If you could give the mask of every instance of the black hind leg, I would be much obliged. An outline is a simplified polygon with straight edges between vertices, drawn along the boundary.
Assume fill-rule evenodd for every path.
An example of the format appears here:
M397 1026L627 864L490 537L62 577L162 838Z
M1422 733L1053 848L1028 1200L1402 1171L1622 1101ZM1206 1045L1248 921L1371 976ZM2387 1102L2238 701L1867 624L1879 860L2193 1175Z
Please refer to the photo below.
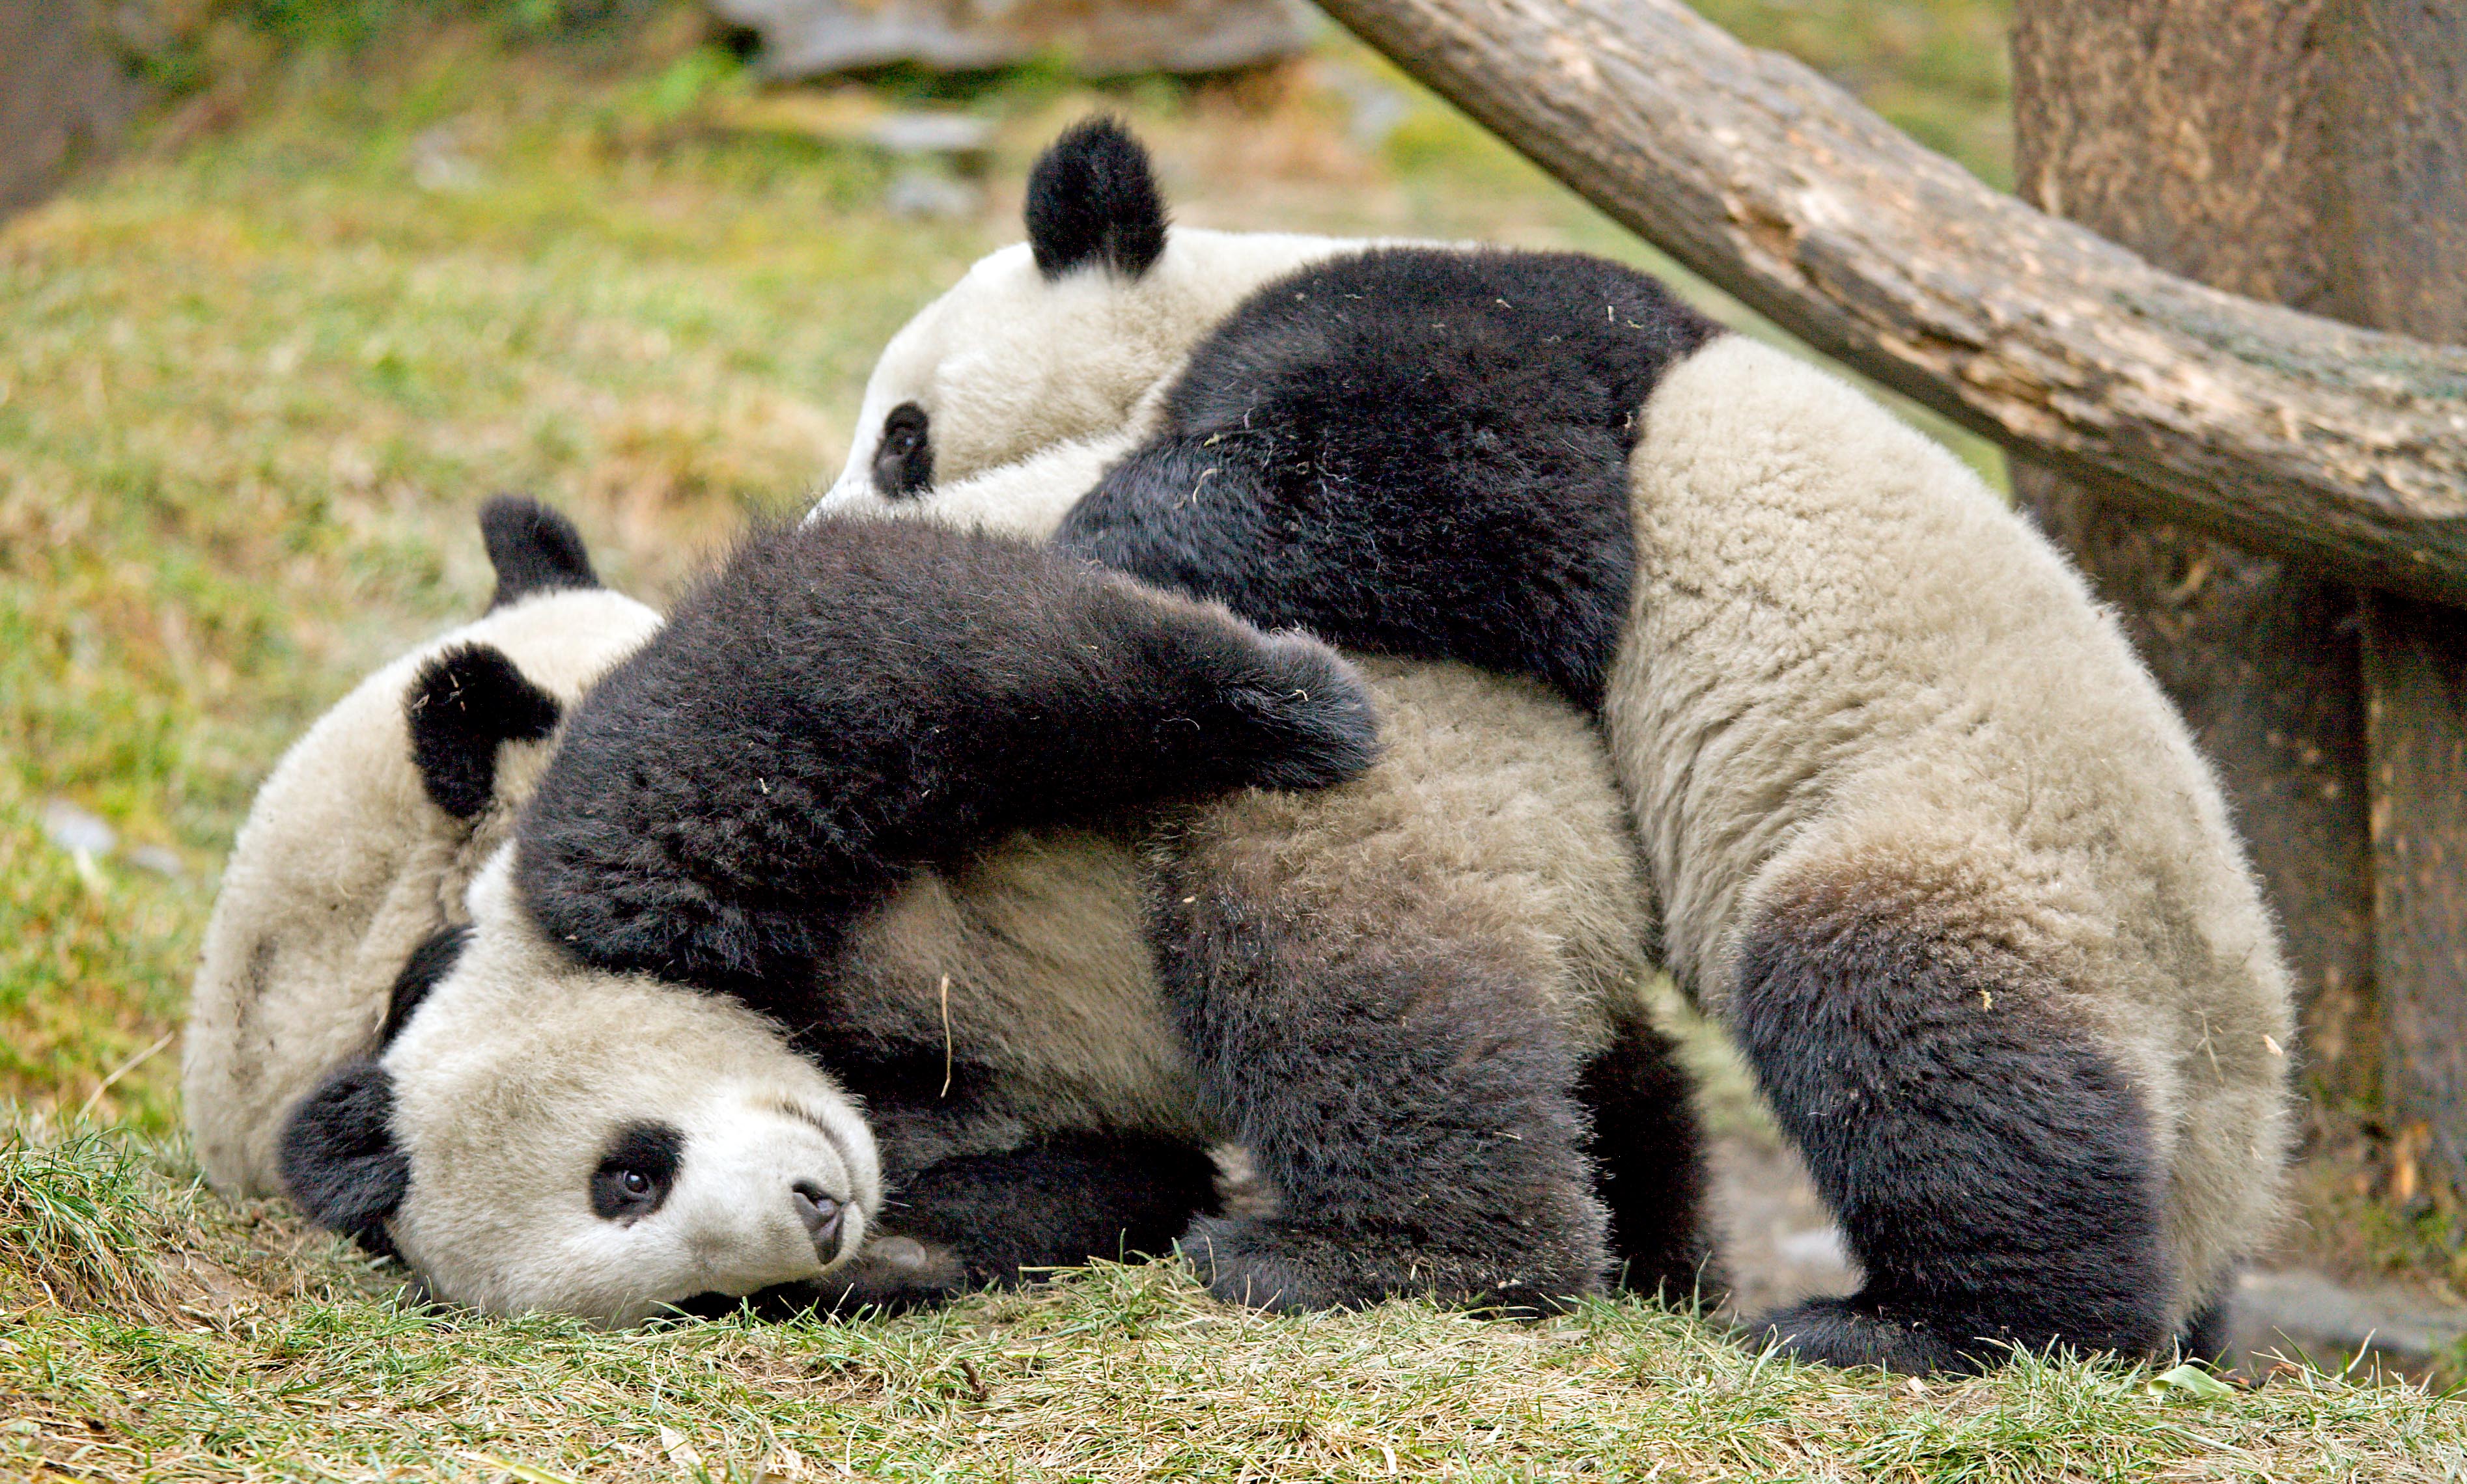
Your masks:
M1332 900L1266 853L1242 863L1171 855L1161 865L1152 935L1168 1002L1188 1044L1201 1085L1279 1197L1276 1214L1197 1222L1183 1246L1214 1293L1225 1300L1287 1312L1367 1305L1408 1293L1477 1308L1535 1314L1557 1298L1597 1290L1606 1261L1603 1214L1592 1196L1573 1090L1576 1068L1554 1026L1540 1010L1529 971L1483 935L1471 913L1460 920L1409 887L1385 881L1358 901Z
M1999 928L2012 919L1958 876L1901 865L1806 878L1773 894L1741 951L1732 1025L1780 1119L1840 1221L1868 1280L1859 1294L1798 1305L1766 1320L1770 1333L1799 1358L1908 1371L1979 1368L2015 1345L2143 1356L2165 1342L2166 1270L2145 1113L2126 1078L2091 1037L2062 1016L2059 981L2014 951Z
M2232 1274L2217 1295L2207 1301L2192 1315L2177 1338L2176 1348L2185 1360L2197 1360L2224 1370L2233 1360L2234 1322L2233 1297L2235 1283Z
M1594 1166L1596 1192L1608 1214L1614 1281L1632 1292L1682 1301L1701 1292L1710 1297L1718 1287L1703 1227L1705 1175L1702 1138L1690 1099L1691 1085L1668 1040L1641 1018L1623 1025L1612 1045L1585 1068L1576 1091L1590 1125L1585 1150Z

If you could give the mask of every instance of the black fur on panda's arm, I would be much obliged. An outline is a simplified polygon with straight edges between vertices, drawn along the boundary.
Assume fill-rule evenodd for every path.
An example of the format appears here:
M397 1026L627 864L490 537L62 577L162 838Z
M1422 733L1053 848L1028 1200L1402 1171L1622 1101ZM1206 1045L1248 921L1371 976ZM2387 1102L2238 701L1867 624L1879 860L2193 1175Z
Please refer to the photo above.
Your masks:
M592 963L729 991L787 1019L848 926L921 865L951 861L1017 828L1090 821L1124 806L1207 797L1252 785L1305 789L1347 780L1374 759L1377 719L1359 679L1330 649L1301 636L1265 636L1222 615L1023 543L918 524L846 519L757 532L679 604L668 627L589 693L518 825L517 884L542 928Z
M1146 580L1218 601L1263 627L1301 627L1342 646L1529 675L1596 708L1627 616L1635 555L1625 465L1639 430L1637 411L1667 367L1700 348L1717 328L1644 274L1578 254L1385 247L1324 260L1260 288L1201 342L1168 398L1162 429L1112 469L1066 518L1055 538L1061 548Z

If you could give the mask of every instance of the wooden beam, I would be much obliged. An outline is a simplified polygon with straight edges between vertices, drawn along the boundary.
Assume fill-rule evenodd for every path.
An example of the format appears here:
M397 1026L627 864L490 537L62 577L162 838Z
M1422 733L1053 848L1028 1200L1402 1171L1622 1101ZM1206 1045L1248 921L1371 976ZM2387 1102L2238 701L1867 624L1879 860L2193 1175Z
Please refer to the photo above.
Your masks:
M1747 48L1673 0L1321 0L1331 15L1618 219L1812 345L2075 482L2182 522L2398 591L2467 605L2467 349L2365 330L2217 291L2159 270L2125 249L2003 195L1912 142L1799 62Z

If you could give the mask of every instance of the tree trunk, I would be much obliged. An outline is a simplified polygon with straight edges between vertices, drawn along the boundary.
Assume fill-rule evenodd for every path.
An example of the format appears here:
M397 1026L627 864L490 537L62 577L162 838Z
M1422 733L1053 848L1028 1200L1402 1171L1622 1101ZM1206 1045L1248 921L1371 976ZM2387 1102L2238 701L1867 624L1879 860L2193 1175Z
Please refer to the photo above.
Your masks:
M2372 1094L2381 1039L2371 989L2374 942L2359 602L2351 590L2299 565L2149 519L2138 509L2018 461L2012 468L2017 496L2076 557L2119 614L2217 768L2283 930L2304 1019L2307 1069L2320 1093L2359 1098ZM2332 289L2318 0L2020 0L2013 29L2017 188L2040 208L2083 223L2161 266L2244 296L2320 308Z
M2284 927L2305 1010L2310 1068L2320 1091L2364 1097L2382 1080L2402 1126L2401 1159L2429 1152L2452 1180L2467 1179L2467 704L2458 668L2467 652L2457 611L2349 592L2312 569L2168 527L2040 471L2016 466L2016 489L2115 601L2220 768ZM2467 336L2467 12L2408 0L2022 0L2014 33L2018 175L2025 193L2179 272L2231 290L2436 341Z
M2454 1190L2467 1190L2467 613L2377 595L2365 602L2365 683L2368 703L2377 982L2388 1032L2386 1090L2397 1124L2397 1184L2412 1187L2420 1158ZM2431 340L2467 343L2467 8L2426 0L2330 0L2323 30L2330 169L2343 259L2335 291L2346 318Z

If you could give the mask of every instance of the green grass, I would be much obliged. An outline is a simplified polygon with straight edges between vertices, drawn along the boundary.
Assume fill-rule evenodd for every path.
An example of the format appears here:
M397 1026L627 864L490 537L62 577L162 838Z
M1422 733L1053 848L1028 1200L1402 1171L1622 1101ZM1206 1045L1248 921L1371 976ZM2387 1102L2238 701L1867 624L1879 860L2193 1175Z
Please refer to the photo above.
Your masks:
M1765 1362L1689 1316L1615 1304L1528 1328L1392 1306L1369 1315L1273 1322L1211 1306L1173 1268L1099 1268L1058 1288L885 1324L694 1324L618 1337L423 1311L404 1302L397 1270L361 1261L276 1206L230 1207L199 1192L176 1138L176 1030L220 858L255 787L291 736L379 658L479 606L489 585L469 513L493 489L528 488L576 513L613 581L656 600L748 509L791 506L843 454L860 380L887 334L980 252L1014 236L1019 177L1039 144L1094 103L1123 110L1155 144L1186 221L1504 238L1661 260L1360 49L1333 40L1307 63L1224 86L1140 82L1098 94L1038 70L953 83L893 79L891 95L970 109L998 126L985 212L951 223L895 220L880 205L896 165L855 146L730 126L743 80L678 9L616 37L543 46L520 14L373 30L363 50L278 48L318 34L313 6L226 6L184 56L192 85L115 171L0 228L0 1097L17 1100L0 1164L0 1473L99 1477L772 1477L1531 1476L1960 1479L2437 1478L2461 1471L2457 1411L2406 1386L2364 1387L2294 1368L2255 1391L2209 1397L2124 1371L2036 1363L1934 1390ZM1791 45L1914 128L1936 117L1958 159L2003 178L2001 7L1987 3L1754 0L1709 7L1759 43ZM39 820L54 798L107 819L124 848L81 862L48 843ZM1718 1115L1752 1132L1757 1113L1733 1063L1701 1043ZM475 15L480 8L366 0L358 15ZM1362 97L1403 101L1385 131L1357 130ZM137 846L170 851L176 873L134 865Z
M2189 1376L2023 1359L1985 1379L1924 1383L1788 1364L1727 1340L1703 1320L1655 1306L1605 1302L1534 1326L1480 1320L1398 1303L1365 1314L1274 1319L1214 1305L1174 1265L1098 1266L1038 1292L980 1297L933 1314L870 1323L696 1321L611 1336L549 1319L492 1320L411 1306L384 1272L269 1204L234 1208L196 1189L179 1157L77 1126L0 1144L0 1249L16 1255L0 1287L0 1472L115 1478L781 1479L1378 1479L1387 1477L1962 1480L2440 1480L2467 1471L2467 1410L2406 1385L2371 1386L2290 1364L2252 1390Z

